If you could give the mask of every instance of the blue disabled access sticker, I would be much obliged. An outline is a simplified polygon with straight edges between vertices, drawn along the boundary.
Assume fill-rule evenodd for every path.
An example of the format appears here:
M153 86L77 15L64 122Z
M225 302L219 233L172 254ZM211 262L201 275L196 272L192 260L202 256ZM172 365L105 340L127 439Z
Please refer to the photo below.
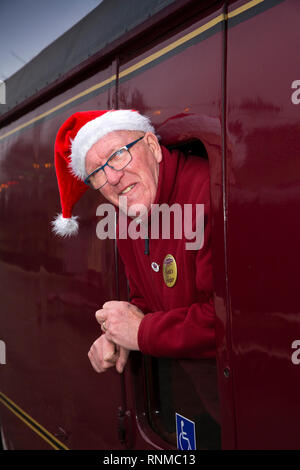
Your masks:
M195 424L194 422L188 419L177 413L176 414L176 425L177 447L180 450L196 450Z

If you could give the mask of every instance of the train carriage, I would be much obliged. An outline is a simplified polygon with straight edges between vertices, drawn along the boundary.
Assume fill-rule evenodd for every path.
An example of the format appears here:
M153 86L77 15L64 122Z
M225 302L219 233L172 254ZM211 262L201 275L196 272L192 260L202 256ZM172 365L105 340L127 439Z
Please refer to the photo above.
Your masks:
M297 281L300 258L298 245L299 179L297 155L300 149L299 130L300 79L297 61L300 5L296 0L145 0L105 0L98 7L10 78L6 84L6 104L0 104L0 355L0 421L3 446L9 449L177 449L180 430L176 429L176 413L195 423L195 448L202 449L287 449L300 447L297 427L300 417L298 402L300 331ZM94 109L135 109L150 117L164 145L198 155L209 162L217 349L217 360L177 360L147 357L133 351L123 375L111 370L99 375L91 369L87 355L90 346L100 333L93 313L105 302L112 299L127 300L129 296L126 276L113 239L100 240L96 235L98 205L105 201L88 190L75 208L82 224L78 237L68 240L55 238L49 224L60 208L53 158L54 141L59 127L73 112Z

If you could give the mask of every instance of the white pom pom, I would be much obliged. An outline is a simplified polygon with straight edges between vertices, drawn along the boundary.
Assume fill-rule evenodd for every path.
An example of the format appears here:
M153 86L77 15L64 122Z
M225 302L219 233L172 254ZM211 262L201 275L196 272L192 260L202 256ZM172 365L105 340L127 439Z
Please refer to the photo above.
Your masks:
M73 216L70 218L64 218L62 214L58 214L56 218L51 222L53 228L53 232L57 235L61 236L62 237L66 237L76 235L78 232L79 225L77 221L78 217L79 216Z

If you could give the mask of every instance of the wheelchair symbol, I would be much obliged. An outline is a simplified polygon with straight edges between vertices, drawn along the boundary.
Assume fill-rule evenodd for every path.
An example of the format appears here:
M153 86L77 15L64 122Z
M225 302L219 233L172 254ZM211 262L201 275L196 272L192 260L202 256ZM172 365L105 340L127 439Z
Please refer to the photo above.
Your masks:
M182 419L180 424L181 426L181 431L179 435L179 449L182 450L190 450L192 449L189 438L187 437L187 433L183 431L184 426L184 422Z
M195 422L194 422L187 418L175 412L176 422L176 426L177 448L180 450L196 450Z

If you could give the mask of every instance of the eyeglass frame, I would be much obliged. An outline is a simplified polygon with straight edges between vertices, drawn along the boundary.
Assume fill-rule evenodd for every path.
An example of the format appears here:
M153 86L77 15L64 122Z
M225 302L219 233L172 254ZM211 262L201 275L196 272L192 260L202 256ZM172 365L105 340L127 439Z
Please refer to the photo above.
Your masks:
M122 171L132 160L132 156L129 150L131 148L138 142L144 138L144 136L142 136L134 141L122 147L113 153L107 160L104 165L95 169L84 179L84 183L90 187L91 189L98 190L104 186L107 182L108 181L106 178L106 182L98 188L93 188L92 183L88 182L89 178L98 172L102 169L107 179L107 177L104 170L105 166L108 166L116 171ZM118 170L118 169L113 168L115 167L109 165L109 161L119 152L123 150L125 150L129 152L130 157L131 157L129 162L122 168Z

